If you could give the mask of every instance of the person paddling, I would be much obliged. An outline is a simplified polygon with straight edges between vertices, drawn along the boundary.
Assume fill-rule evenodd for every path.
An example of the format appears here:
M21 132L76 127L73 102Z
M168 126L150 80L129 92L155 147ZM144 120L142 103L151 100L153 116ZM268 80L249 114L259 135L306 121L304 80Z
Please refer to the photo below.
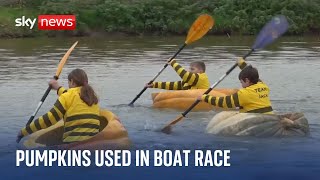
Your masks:
M218 107L227 108L233 108L238 107L240 113L254 113L273 114L273 111L269 96L270 91L268 86L263 82L259 79L259 75L258 70L245 62L243 58L239 58L241 59L237 60L238 65L242 71L239 74L239 79L243 89L241 89L236 93L232 95L223 97L215 97L208 95L203 95L198 97L198 100L202 100L208 103Z
M186 71L181 65L180 66L174 58L173 60L169 62L169 63L180 77L181 77L182 81L170 82L154 82L151 84L146 84L145 87L152 88L156 88L170 90L179 90L198 89L208 89L210 85L210 83L207 75L205 72L206 68L205 63L201 61L197 61L190 63L190 71Z
M100 123L101 118L99 113L100 109L98 103L98 98L95 93L92 87L88 83L88 79L87 75L84 70L80 69L74 69L68 76L69 89L67 90L61 86L59 84L56 80L52 80L48 83L52 88L52 89L56 90L59 97L55 103L53 108L49 112L42 116L37 119L25 127L19 132L17 138L17 143L24 137L35 132L49 127L57 123L60 119L64 119L64 131L62 139L64 143L69 143L81 141L89 139L93 136L99 133Z

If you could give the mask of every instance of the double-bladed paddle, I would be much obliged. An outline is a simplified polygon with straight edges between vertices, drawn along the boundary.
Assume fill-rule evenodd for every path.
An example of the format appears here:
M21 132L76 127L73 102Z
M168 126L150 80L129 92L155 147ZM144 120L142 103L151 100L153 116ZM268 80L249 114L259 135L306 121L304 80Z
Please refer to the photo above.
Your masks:
M169 62L177 56L184 48L186 46L199 39L205 35L213 26L214 25L214 21L212 17L210 15L206 14L203 14L199 16L189 29L187 37L185 42L179 49L168 61ZM138 95L127 105L132 106L133 106L134 102L146 91L147 87L144 87ZM158 76L163 72L168 65L167 62L162 69L158 72L154 78L150 81L147 83L149 84L153 83Z
M253 52L257 50L257 49L261 49L270 44L284 33L287 31L289 25L285 16L281 15L272 18L272 20L265 25L258 35L256 39L254 44L249 52L244 56L243 55L243 59L247 58ZM196 100L190 107L177 118L173 120L164 127L161 131L167 134L170 134L173 125L181 121L200 101L201 100ZM225 74L204 93L204 95L207 94L221 82L228 74L232 72L232 70L236 68L238 64L236 62Z

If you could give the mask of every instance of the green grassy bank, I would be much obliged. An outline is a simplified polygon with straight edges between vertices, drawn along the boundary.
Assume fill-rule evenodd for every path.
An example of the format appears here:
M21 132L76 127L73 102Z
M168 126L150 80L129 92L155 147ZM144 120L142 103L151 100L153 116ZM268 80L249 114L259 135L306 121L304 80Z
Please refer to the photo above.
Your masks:
M298 35L309 34L319 34L320 30L320 0L243 0L239 1L235 0L208 0L204 1L192 0L93 0L89 1L77 0L23 0L8 2L4 5L0 6L0 37L21 37L44 36L77 36L90 35L97 32L108 33L122 33L132 35L150 34L154 35L183 34L187 32L190 26L200 13L208 13L212 15L216 22L211 34L240 34L247 35L256 34L267 21L274 15L281 14L287 16L290 24L290 28L288 34ZM32 30L27 28L15 27L15 19L24 15L28 17L37 17L38 14L75 14L77 17L77 30L72 32L68 31L38 31L36 27Z

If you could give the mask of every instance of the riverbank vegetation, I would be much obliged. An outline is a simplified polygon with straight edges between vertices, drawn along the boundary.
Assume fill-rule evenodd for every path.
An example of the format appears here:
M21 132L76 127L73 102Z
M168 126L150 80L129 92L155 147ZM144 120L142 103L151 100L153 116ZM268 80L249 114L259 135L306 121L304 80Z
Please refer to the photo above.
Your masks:
M132 35L153 34L151 35L185 34L194 20L202 13L207 13L213 16L216 22L211 34L232 34L251 35L256 34L267 21L274 15L281 14L287 16L290 24L290 28L288 34L296 35L311 34L319 34L320 30L320 0L284 0L280 1L276 0L207 0L202 1L194 0L92 0L88 1L78 0L8 0L0 6L0 37L7 37L46 36L68 35L66 36L78 36L89 35L95 33L122 33ZM77 18L77 31L39 31L36 27L31 30L26 27L15 27L15 19L24 15L31 18L36 18L38 14L75 14Z

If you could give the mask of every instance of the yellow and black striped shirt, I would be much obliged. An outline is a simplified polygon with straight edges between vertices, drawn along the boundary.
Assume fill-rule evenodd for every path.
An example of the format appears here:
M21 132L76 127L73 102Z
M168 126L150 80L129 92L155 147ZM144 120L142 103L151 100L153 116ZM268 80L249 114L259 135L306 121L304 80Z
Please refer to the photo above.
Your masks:
M258 82L258 83L250 86L246 88L241 89L236 93L232 95L223 97L215 97L208 95L203 95L202 98L204 101L218 107L227 108L236 108L236 107L240 108L238 112L245 113L260 113L271 114L274 112L273 111L269 97L269 89L266 84L262 82Z
M178 90L197 89L208 89L210 85L210 83L208 77L205 73L192 73L187 71L180 65L175 61L177 60L171 60L171 65L180 77L181 77L182 81L170 82L154 82L153 84L153 88L165 89L170 90Z
M234 108L238 107L239 108L239 112L244 113L254 113L273 114L273 111L270 99L269 100L269 95L270 91L268 86L264 83L261 80L257 83L252 85L245 88L241 89L236 93L232 95L223 97L215 97L208 95L203 95L202 98L204 101L218 107L227 108ZM239 65L239 66L242 70L247 65L243 59L242 60Z
M86 140L97 134L99 132L100 122L101 117L99 111L99 105L95 104L96 105L89 106L84 102L80 99L80 93L81 87L74 88L70 88L68 91L63 88L59 88L57 92L59 97L54 106L49 112L34 121L21 130L24 137L25 135L31 134L39 130L44 129L57 123L60 119L64 118L64 127L63 142L68 143Z

